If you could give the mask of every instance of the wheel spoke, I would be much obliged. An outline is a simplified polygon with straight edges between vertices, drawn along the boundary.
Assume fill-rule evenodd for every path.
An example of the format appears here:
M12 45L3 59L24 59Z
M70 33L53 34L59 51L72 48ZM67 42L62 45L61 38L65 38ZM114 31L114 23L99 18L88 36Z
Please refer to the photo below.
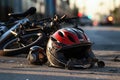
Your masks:
M10 43L8 41L8 43L5 47L5 49L15 49L19 48L26 47L26 46L31 44L37 40L39 36L35 34L30 34L32 35L28 34L28 36L26 35L22 36L22 41L18 42L20 41L16 41L18 40L16 39L12 41L12 39Z

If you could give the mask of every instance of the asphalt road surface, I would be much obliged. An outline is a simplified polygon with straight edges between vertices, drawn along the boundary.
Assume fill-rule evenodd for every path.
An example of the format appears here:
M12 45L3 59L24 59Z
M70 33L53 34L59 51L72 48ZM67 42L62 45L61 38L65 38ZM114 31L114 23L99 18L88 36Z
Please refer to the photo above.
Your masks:
M95 52L96 57L105 62L106 66L103 68L98 68L96 63L95 68L90 69L86 69L82 70L83 69L75 70L71 70L55 68L46 66L46 65L41 66L39 65L33 65L29 64L25 57L28 56L23 54L18 56L8 57L0 56L0 80L120 80L120 61L118 60L114 60L114 57L119 55L120 57L120 42L119 44L120 38L120 28L112 27L86 27L84 28L83 28L88 35L91 41L94 42L93 49L94 54Z
M103 26L105 27L100 26L98 27L86 27L82 28L86 31L86 35L87 34L91 41L91 42L95 43L93 45L93 49L98 50L115 50L120 51L120 28L118 27L113 27L105 26L107 27Z

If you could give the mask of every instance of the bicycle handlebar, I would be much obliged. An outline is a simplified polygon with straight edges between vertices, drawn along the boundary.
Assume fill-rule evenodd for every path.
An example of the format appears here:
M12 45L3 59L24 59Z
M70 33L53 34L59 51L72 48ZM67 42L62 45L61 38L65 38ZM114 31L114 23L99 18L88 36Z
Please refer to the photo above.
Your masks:
M43 22L43 24L47 22L58 23L59 24L63 22L67 23L71 23L72 25L72 20L77 19L78 19L78 17L66 18L66 15L61 16L63 17L59 17L56 15L52 18L44 18L38 21L31 21L31 23L34 23L36 25L42 24Z

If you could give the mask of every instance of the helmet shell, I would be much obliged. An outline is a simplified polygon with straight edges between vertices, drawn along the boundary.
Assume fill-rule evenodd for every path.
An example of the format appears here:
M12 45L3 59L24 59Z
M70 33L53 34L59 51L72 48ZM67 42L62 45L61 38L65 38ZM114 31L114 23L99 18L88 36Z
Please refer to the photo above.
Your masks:
M30 62L28 63L35 64L44 64L47 60L45 53L42 47L36 46L32 46L30 49L29 53L27 57L27 60Z
M70 58L73 58L80 59L86 56L86 55L91 47L91 43L85 33L79 29L73 28L63 28L61 29L60 29L57 31L52 35L51 36L48 41L46 52L48 60L50 63L50 65L57 67L65 67L65 66Z
M78 44L84 42L88 42L89 41L85 33L78 29L72 28L64 28L62 29L61 29L55 32L52 36L52 37L58 41L63 44L68 45Z

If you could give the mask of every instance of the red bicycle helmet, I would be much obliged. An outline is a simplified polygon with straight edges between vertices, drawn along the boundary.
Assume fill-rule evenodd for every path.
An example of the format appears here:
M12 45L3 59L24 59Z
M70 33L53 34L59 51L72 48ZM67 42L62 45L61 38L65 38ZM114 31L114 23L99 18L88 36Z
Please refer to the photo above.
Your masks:
M52 35L52 37L61 43L66 44L64 45L69 45L78 44L84 42L88 42L89 41L87 37L81 30L73 28L63 28L65 29L61 29L56 32Z
M74 59L74 60L78 59L78 60L86 58L86 60L90 55L91 58L91 55L88 54L91 52L92 52L91 49L91 43L87 36L86 35L83 30L74 28L63 28L57 31L52 35L51 36L48 42L46 52L48 60L51 66L60 67L66 67L64 66L68 65L69 60ZM92 56L93 57L94 57L94 53ZM83 64L82 62L81 64Z

